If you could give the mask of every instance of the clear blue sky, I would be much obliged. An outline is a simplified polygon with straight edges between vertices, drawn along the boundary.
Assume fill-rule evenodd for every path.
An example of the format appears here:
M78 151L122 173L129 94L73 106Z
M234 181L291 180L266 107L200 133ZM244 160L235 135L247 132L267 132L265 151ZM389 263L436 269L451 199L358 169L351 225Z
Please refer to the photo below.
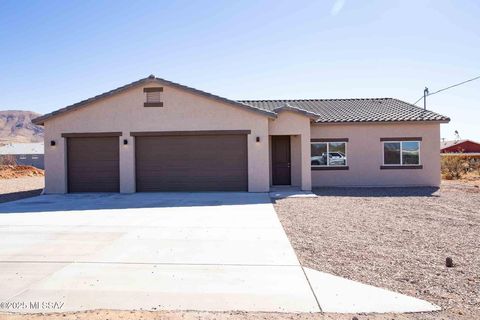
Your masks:
M351 1L255 1L8 1L0 0L0 109L20 109L46 113L152 74L233 99L394 97L410 102L416 101L422 94L425 85L433 91L480 74L480 1L455 0L409 1L405 0ZM458 130L462 138L480 139L480 80L428 98L428 108L452 117L452 122L442 127L442 137L452 139L454 130Z

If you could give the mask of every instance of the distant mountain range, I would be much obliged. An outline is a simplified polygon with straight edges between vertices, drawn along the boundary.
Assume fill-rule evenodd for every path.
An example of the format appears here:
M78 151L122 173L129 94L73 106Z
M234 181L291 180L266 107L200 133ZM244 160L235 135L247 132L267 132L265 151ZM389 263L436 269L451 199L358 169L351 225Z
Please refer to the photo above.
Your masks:
M23 142L27 143L32 142L42 142L44 135L44 128L41 126L34 125L31 120L41 115L37 113L29 111L5 110L7 111L0 111L0 143L11 142Z

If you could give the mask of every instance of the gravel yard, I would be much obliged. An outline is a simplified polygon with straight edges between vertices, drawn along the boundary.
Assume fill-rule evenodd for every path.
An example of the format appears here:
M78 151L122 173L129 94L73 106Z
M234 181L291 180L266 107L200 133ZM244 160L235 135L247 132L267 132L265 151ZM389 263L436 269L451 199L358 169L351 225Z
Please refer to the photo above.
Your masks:
M44 187L44 176L40 177L26 177L10 179L0 179L0 203L3 202L12 201L24 198L29 197L35 196L40 194Z
M445 182L440 191L426 188L390 189L371 188L365 189L359 188L317 189L318 198L290 198L276 201L275 208L301 262L305 266L424 299L437 304L446 310L438 313L403 315L408 319L480 319L480 189L474 186L460 183ZM445 266L445 257L452 257L455 265L452 269ZM386 315L384 319L393 319Z

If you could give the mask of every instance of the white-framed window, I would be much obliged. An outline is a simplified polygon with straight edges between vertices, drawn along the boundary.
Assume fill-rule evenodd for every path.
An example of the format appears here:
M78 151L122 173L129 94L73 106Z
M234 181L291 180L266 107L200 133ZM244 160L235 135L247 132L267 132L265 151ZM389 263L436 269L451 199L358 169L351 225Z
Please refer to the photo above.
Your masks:
M37 156L32 156L32 160L36 160L40 157Z
M26 155L20 155L19 158L21 160L26 160L27 159Z
M311 166L314 167L342 167L347 166L347 141L333 141L311 142Z
M383 166L416 166L421 164L420 159L420 155L421 141L383 141Z

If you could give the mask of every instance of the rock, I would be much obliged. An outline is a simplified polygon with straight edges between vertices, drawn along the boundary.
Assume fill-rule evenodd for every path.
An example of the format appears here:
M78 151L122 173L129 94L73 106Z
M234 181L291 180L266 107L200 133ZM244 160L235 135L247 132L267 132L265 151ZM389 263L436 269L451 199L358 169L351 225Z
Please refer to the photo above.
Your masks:
M453 267L453 259L451 257L447 257L446 260L446 267L451 268L449 267Z
M353 315L352 320L360 320L355 316L354 317Z

